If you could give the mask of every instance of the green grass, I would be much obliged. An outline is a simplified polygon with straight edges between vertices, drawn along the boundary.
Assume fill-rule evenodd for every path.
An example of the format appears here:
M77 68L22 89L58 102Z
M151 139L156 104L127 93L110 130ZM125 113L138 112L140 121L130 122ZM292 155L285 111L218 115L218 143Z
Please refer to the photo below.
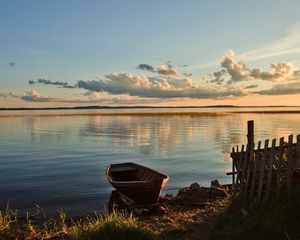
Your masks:
M20 220L16 211L13 211L8 208L5 212L0 212L0 240L20 239L35 240L43 239L47 238L53 240L63 239L70 240L144 240L153 240L157 239L174 240L202 240L209 239L236 240L240 239L247 240L265 240L270 239L281 240L300 240L300 195L299 191L293 191L288 194L284 190L279 196L273 195L270 200L257 205L243 201L237 197L231 197L218 201L214 203L216 211L215 215L206 222L196 227L185 226L175 223L174 228L160 235L149 229L135 217L131 213L113 211L112 213L105 215L96 215L92 217L87 217L76 220L66 221L66 214L60 211L55 219L36 220L35 216Z
M214 224L202 227L201 231L198 231L197 239L209 239L236 240L240 239L247 240L266 240L270 239L287 240L300 240L300 196L299 191L293 191L289 194L285 191L284 191L278 196L274 195L268 200L258 205L243 201L241 199L232 197L224 201L227 201L226 205L216 218ZM190 240L194 238L186 238Z
M215 203L217 209L216 214L207 222L194 229L171 232L161 237L166 240L240 240L300 240L300 192L293 190L288 195L286 191L284 191L278 196L274 195L267 201L258 204L254 204L250 202L246 202L238 197L231 197L219 201Z
M33 220L29 218L21 221L18 218L18 212L7 209L5 213L0 212L0 240L21 239L32 239L37 240L46 238L78 240L128 240L152 240L157 239L157 235L148 229L131 214L123 212L118 212L114 211L110 214L106 215L96 215L93 217L86 217L79 220L73 221L66 223L66 216L64 212L59 211L59 216L54 219L48 219L35 225Z

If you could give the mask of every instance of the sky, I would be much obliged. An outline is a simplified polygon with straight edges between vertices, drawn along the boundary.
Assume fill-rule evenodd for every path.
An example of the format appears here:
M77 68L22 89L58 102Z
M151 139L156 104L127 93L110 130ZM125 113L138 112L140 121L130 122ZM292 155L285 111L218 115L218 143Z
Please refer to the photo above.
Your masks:
M235 105L245 106L280 105L300 106L300 0L231 1L167 0L162 1L120 0L43 0L0 0L0 107L53 107L95 105L104 106L182 106Z

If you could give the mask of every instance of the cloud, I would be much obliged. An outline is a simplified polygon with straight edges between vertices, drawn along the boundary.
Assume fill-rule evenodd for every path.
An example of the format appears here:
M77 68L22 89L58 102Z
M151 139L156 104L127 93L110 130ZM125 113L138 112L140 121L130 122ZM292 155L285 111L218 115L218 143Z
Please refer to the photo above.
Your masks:
M251 78L252 77L256 79L272 81L288 81L298 79L300 78L300 72L299 70L295 70L295 68L293 64L288 62L280 62L282 63L273 64L275 63L271 64L270 65L271 70L268 72L264 71L260 68L256 68L250 71Z
M161 65L157 68L157 72L160 74L165 75L179 75L179 74L176 68L170 65Z
M156 72L162 75L179 75L178 70L173 66L168 63L167 65L163 64L159 66L156 68L148 64L139 64L137 68L137 69L144 70L151 72Z
M231 82L238 82L246 80L249 75L250 75L249 70L243 62L244 61L241 61L237 62L233 59L235 55L234 51L229 49L229 50L226 51L221 61L221 66L226 69L229 74L231 77Z
M26 91L20 98L25 101L32 102L54 102L57 100L54 98L43 96L38 93L34 90L29 90L31 91Z
M88 90L82 96L89 99L58 99L40 95L34 91L27 92L20 98L26 101L45 101L87 103L117 102L123 100L135 102L139 102L160 101L169 99L182 98L213 99L224 98L233 96L238 97L254 94L269 95L277 95L292 93L290 94L299 93L300 71L291 63L287 62L271 63L269 70L265 70L259 67L253 68L249 68L242 60L236 61L235 51L228 49L220 61L221 69L210 74L205 75L200 82L194 80L188 77L192 74L184 74L180 76L176 68L168 63L161 65L156 68L148 64L139 64L138 69L159 73L152 76L138 75L128 72L114 72L98 78L97 80L79 80L75 86L70 85L66 82L54 81L42 79L35 81L29 81L29 84L36 84L55 85L67 88L78 88Z
M77 86L87 90L99 92L107 92L111 94L127 94L131 96L136 96L148 98L214 98L230 96L241 96L246 95L244 91L238 88L233 87L223 88L212 86L214 87L203 87L196 83L192 79L186 78L176 78L169 76L148 77L141 75L135 75L131 73L112 73L106 76L107 80L98 80L84 81L82 80L78 81Z
M209 75L213 78L209 80L211 84L212 83L215 83L219 85L221 85L225 80L226 71L227 70L223 69L222 70L215 72L211 75Z
M101 93L92 91L88 91L86 92L81 95L86 96L90 99L89 100L81 100L81 104L84 101L87 103L96 103L115 104L142 104L157 103L162 101L161 99L157 98L143 98L135 96L131 96L126 94L122 95L108 95L104 93Z
M228 83L236 83L244 81L255 80L276 82L285 81L285 82L290 81L300 80L300 70L296 69L296 68L293 64L289 62L271 63L270 66L270 71L265 71L261 68L256 68L250 69L242 60L238 62L234 59L235 55L234 51L229 49L225 53L221 61L221 67L225 68L212 74L214 78L210 80L211 83L215 83L220 84L224 81L224 77L228 74L230 78Z
M161 102L161 99L155 98L142 98L134 96L124 95L108 95L103 93L88 91L82 94L79 97L72 99L56 98L42 95L33 89L29 91L25 91L23 95L19 95L12 93L0 93L0 97L6 97L11 96L22 100L28 102L50 102L63 103L86 104L141 104L145 104L156 103Z
M139 66L137 68L141 70L144 70L152 72L156 72L156 69L152 66L148 64L139 64Z
M194 74L189 73L183 73L183 76L188 77L194 76L192 75Z
M5 92L0 92L0 97L5 98L11 97L14 98L19 98L19 94L18 96L17 94L13 92L3 93Z
M300 43L300 22L296 22L288 27L285 31L285 35L277 39L267 42L259 47L237 55L236 58L239 59L247 59L248 62L263 59L279 56L282 56L290 54L299 54L300 52L299 41ZM218 62L215 59L208 62L192 66L191 65L191 69L198 68L208 68L218 66Z
M40 84L51 85L55 85L60 86L66 88L75 88L76 86L69 85L67 82L55 81L48 80L44 79L38 79L37 81L29 80L28 83L32 85L33 84Z
M250 89L257 88L259 86L256 84L251 85L245 86L245 89Z
M299 94L300 92L300 82L291 82L293 83L285 84L279 84L274 86L270 89L264 90L262 90L258 92L255 92L261 95L280 95Z

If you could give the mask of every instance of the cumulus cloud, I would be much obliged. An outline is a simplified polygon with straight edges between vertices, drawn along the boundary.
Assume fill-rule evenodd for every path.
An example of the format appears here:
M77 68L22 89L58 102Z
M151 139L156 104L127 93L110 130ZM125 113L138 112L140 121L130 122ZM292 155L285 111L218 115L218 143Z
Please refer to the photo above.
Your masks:
M280 84L276 85L269 89L258 91L260 92L255 92L261 95L279 95L296 94L300 94L300 82L291 82L293 83L284 84Z
M238 88L231 87L229 88L207 87L203 87L189 78L176 78L168 76L148 77L141 75L136 75L129 73L112 73L106 76L107 80L98 80L84 81L82 80L78 81L77 86L87 90L99 92L107 92L111 94L127 94L132 96L136 96L148 98L182 98L186 97L195 98L213 98L231 96L240 96L245 95L244 91Z
M43 96L38 93L34 90L29 90L31 91L26 91L20 98L25 101L32 102L54 102L57 100L54 98Z
M67 82L55 81L48 80L44 79L38 79L37 81L33 81L33 80L28 81L28 83L32 85L33 84L40 84L51 85L55 85L60 86L66 88L75 88L76 86L69 85Z
M194 75L191 73L183 73L183 76L188 77L190 77Z
M256 79L272 81L288 81L298 79L300 79L300 77L299 70L295 70L295 68L293 64L288 62L280 62L282 63L273 64L275 63L271 64L270 65L271 70L268 72L264 71L260 68L256 68L252 70L251 71L251 76Z
M175 75L179 75L178 70L173 66L169 64L163 64L159 66L156 68L148 64L139 64L137 68L137 69L144 70L151 72L156 72L162 75L171 75L169 76Z
M244 81L255 80L276 82L285 81L285 82L289 81L293 81L300 80L300 70L296 69L296 68L293 64L289 62L271 63L269 71L265 71L261 68L254 68L252 69L246 66L246 65L242 60L238 62L234 60L235 54L233 50L228 50L222 58L221 65L223 69L212 74L214 78L210 80L211 83L215 83L220 84L224 81L224 77L227 73L230 78L228 82L231 83L236 83Z
M250 74L249 69L248 69L243 61L236 62L234 59L235 54L234 51L229 49L229 50L226 51L221 61L221 66L227 70L227 71L231 77L231 82L238 82L246 80L249 76Z
M211 82L209 83L214 83L220 85L225 81L226 70L224 69L221 70L216 72L215 72L209 77L212 79L208 80Z
M82 96L89 99L73 99L69 100L53 98L42 96L34 91L27 92L20 98L26 101L50 101L63 102L86 103L115 103L121 101L130 102L160 101L168 99L183 98L214 99L235 96L243 96L251 94L272 95L293 93L299 93L300 71L290 62L271 63L269 71L258 67L254 68L247 67L244 61L235 61L235 54L233 50L227 50L221 60L221 69L210 74L205 75L200 82L190 79L191 74L184 73L181 77L176 68L168 63L161 65L156 68L148 64L139 64L137 68L139 69L158 74L149 76L142 75L138 75L128 72L114 72L98 78L97 80L79 80L75 86L70 85L66 82L54 81L42 79L35 81L29 81L29 85L38 83L48 85L57 85L66 88L79 88L87 90ZM265 83L259 84L264 81Z
M176 68L170 65L161 65L157 68L157 72L160 74L165 75L179 75L179 74Z
M82 94L76 98L71 99L57 98L42 95L35 90L25 91L24 95L13 95L16 97L24 101L29 102L50 102L63 103L86 104L147 104L161 102L161 99L155 98L143 98L134 96L124 95L108 95L103 93L88 91ZM0 98L3 94L4 97L4 93L0 93Z
M5 98L11 97L14 98L18 98L19 96L19 95L13 92L7 92L9 93L1 92L0 93L0 97Z

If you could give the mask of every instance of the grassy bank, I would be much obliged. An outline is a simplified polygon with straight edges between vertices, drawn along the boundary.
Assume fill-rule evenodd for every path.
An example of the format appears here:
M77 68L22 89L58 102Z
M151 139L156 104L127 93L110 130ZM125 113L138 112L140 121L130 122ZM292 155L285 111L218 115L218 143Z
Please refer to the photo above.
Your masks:
M214 239L245 239L243 240L252 239L277 239L296 240L300 240L300 195L298 190L294 190L288 194L284 191L278 196L273 195L273 197L269 200L258 205L246 203L246 204L238 199L233 199L229 202L228 206L219 216L213 228L213 231L210 231L210 236Z
M18 214L8 209L5 213L0 213L0 239L3 240L17 239L36 240L42 239L53 240L63 239L78 240L88 240L86 239L95 240L130 240L134 239L147 240L152 240L157 239L157 235L144 226L138 219L131 214L115 211L110 214L102 216L103 215L97 215L93 217L88 217L75 221L70 221L66 222L66 216L63 212L59 212L59 216L57 218L48 220L41 223L35 224L33 220L28 218L24 221L18 219Z
M148 225L149 221L141 220L131 214L115 211L110 214L102 216L87 217L74 221L70 220L66 221L66 217L63 212L59 212L59 216L56 218L37 223L34 219L19 220L17 213L10 210L0 214L0 239L10 240L11 239L45 239L50 240L67 239L128 240L147 240L162 239L166 240L187 239L191 240L202 239L229 240L242 239L246 240L255 239L269 239L300 240L300 197L299 192L294 191L288 195L284 192L277 197L275 196L270 200L259 205L250 204L237 198L229 197L225 199L216 201L213 205L213 213L203 221L198 224L193 225L174 222L174 227L165 231L161 229L161 225ZM163 222L169 215L157 215L157 221ZM212 211L212 206L208 211L204 211L203 215Z
M188 231L182 231L175 234L167 234L165 239L185 239L194 240L198 239L231 240L269 240L300 240L300 194L298 189L297 191L293 191L288 194L284 191L278 196L273 195L271 199L258 205L242 200L237 197L230 197L219 202L219 209L209 222L204 223L192 230Z

